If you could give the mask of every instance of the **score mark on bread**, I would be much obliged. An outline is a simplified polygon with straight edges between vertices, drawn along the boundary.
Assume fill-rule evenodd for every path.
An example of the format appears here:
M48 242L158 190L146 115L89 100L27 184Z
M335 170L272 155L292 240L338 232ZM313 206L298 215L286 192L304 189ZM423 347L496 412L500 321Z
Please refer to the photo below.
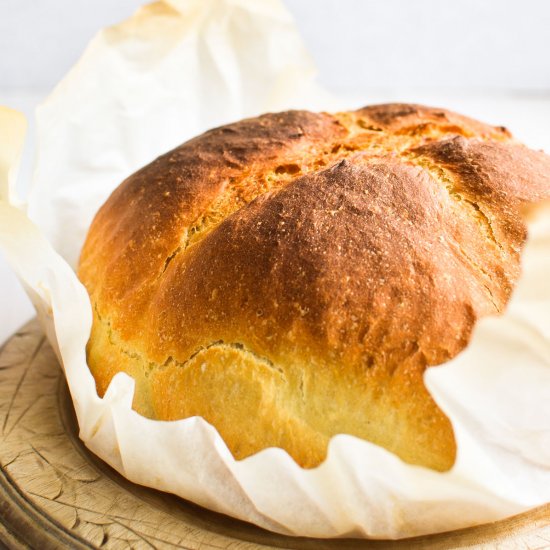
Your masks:
M134 408L147 417L170 420L200 415L216 427L237 459L271 446L282 447L303 467L314 467L324 460L329 439L339 433L351 434L389 449L405 461L442 471L451 468L457 452L451 425L422 384L425 367L446 362L466 347L476 319L503 311L520 272L520 250L527 234L520 207L550 197L550 158L516 143L508 132L444 110L391 103L333 115L296 111L265 115L211 130L162 156L127 179L117 188L95 217L81 255L79 276L90 294L95 318L87 350L89 366L102 396L115 373L125 371L137 381Z

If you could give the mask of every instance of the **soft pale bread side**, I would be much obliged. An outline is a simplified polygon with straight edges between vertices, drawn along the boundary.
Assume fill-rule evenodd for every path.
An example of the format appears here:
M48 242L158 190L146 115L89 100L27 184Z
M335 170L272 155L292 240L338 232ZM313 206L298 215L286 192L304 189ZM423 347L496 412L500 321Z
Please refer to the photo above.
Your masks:
M152 418L170 420L200 415L215 426L237 459L271 446L283 447L302 467L316 467L324 458L331 435L349 433L386 447L407 462L444 471L452 466L456 452L452 428L423 385L425 367L445 362L465 348L476 319L503 311L519 273L520 250L527 234L520 212L522 206L550 196L550 158L513 141L508 132L444 110L391 103L333 115L296 111L266 115L211 130L162 156L123 182L97 214L82 252L79 275L90 294L95 316L87 357L101 396L116 372L128 372L136 381L135 410Z

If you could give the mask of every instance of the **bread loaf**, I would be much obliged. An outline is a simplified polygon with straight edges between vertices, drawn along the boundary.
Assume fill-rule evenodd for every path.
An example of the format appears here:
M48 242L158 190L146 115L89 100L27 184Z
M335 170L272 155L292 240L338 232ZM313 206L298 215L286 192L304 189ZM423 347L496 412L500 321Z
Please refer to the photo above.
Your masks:
M149 418L171 420L199 415L215 426L236 458L243 458L270 446L282 447L303 467L314 467L324 460L330 438L336 434L351 434L386 448L407 462L443 471L453 466L456 450L452 426L424 387L423 372L456 356L467 344L477 318L502 313L520 272L520 252L527 233L520 214L521 206L550 196L550 158L516 143L505 128L489 126L445 110L392 103L336 114L293 111L260 116L211 130L165 154L124 181L101 208L91 226L80 260L79 276L89 292L95 316L87 350L89 366L102 396L116 372L127 372L135 381L134 409Z

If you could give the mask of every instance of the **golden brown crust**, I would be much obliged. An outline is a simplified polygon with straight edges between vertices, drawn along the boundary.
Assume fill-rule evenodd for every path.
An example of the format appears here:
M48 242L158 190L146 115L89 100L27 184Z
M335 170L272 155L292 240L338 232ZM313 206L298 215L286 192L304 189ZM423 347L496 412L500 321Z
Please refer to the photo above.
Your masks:
M331 435L350 433L383 446L410 462L445 471L456 456L452 427L426 391L422 379L425 368L451 359L466 345L476 318L503 310L519 272L519 252L526 235L520 212L522 205L550 197L550 158L513 142L508 132L440 109L409 105L382 105L334 115L294 112L266 115L209 131L168 153L127 179L113 194L95 218L82 253L79 275L88 289L94 308L94 324L88 348L89 365L102 395L116 371L126 371L136 379L135 409L159 420L201 415L216 426L236 457L242 458L269 446L283 447L303 466L312 467L322 462Z

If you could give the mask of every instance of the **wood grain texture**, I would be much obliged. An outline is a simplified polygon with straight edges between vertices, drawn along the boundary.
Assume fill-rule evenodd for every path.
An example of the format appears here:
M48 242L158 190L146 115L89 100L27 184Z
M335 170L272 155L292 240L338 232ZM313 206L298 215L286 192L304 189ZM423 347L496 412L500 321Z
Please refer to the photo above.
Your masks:
M78 438L78 431L67 387L59 365L37 322L32 321L12 337L0 351L0 547L17 548L81 548L138 549L167 548L244 550L262 548L322 549L366 549L373 548L406 549L496 548L509 550L550 548L550 505L544 506L507 520L470 529L400 541L335 540L331 541L284 537L203 509L184 500L130 483L86 450Z

